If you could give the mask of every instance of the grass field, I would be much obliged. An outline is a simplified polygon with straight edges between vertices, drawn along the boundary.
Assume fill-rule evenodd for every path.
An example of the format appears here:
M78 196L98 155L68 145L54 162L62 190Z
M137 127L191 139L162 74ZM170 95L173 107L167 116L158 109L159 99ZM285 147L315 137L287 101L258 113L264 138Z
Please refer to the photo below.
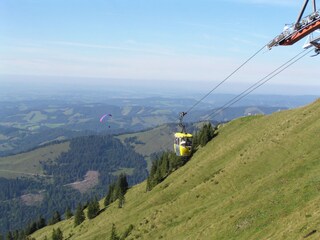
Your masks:
M320 100L304 108L276 113L269 116L253 116L238 119L227 124L219 129L219 134L215 139L199 150L187 164L173 173L150 192L146 192L146 183L144 182L131 188L126 195L126 202L123 209L117 209L117 203L113 204L94 219L84 221L79 227L73 228L73 219L64 221L37 231L32 237L39 239L51 236L53 228L60 227L65 237L72 239L106 239L110 238L112 223L116 226L118 233L123 233L131 223L135 227L128 239L252 239L320 239L320 233L320 140Z
M9 178L14 178L23 176L27 176L42 175L43 173L41 166L40 161L44 161L53 160L63 152L68 151L69 147L69 142L63 142L65 143L56 144L47 146L25 153L14 155L7 157L0 157L0 177Z

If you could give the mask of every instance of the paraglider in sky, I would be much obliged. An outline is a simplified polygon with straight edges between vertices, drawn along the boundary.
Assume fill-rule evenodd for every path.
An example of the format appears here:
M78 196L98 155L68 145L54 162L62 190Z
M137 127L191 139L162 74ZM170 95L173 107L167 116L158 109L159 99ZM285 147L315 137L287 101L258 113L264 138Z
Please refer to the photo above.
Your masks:
M105 114L100 118L100 122L102 123L107 122L107 119L113 116L111 115L113 114ZM110 125L108 125L108 128L110 128Z

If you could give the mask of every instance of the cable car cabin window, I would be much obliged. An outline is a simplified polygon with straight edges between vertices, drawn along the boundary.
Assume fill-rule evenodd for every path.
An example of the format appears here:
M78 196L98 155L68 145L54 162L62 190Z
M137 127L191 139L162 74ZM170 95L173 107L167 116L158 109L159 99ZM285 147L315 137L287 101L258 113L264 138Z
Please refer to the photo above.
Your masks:
M180 145L184 147L188 146L192 146L192 142L191 138L182 138L181 141Z
M186 146L192 146L192 139L191 138L187 138L186 141Z

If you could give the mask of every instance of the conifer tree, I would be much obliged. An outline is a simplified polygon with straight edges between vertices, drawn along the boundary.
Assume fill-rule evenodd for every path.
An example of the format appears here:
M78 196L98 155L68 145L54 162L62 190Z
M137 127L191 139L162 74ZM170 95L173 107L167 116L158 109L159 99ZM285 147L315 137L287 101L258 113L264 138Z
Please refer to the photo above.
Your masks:
M30 223L26 229L26 234L29 235L33 233L37 230L37 224L34 220L34 222Z
M128 188L128 184L126 176L123 172L118 178L117 185L117 197L119 201L118 203L118 207L121 208L123 207L125 200L125 194Z
M122 240L127 238L131 233L134 228L134 227L131 223L129 226L122 235L120 239Z
M148 175L147 182L146 191L149 191L154 187L165 179L173 170L178 168L184 165L188 158L179 157L173 152L165 152L161 154L163 155L157 157L157 159L152 162L152 164L149 176Z
M214 129L211 124L212 123L207 123L203 125L199 131L194 134L193 141L193 149L196 149L200 144L202 147L204 146L213 138L215 137L215 132L217 128L215 127Z
M126 192L128 188L128 184L126 174L123 173L122 172L118 178L118 184L120 189L123 193L127 193Z
M115 224L112 224L112 229L111 233L110 240L120 240L120 237L117 235L116 230Z
M53 229L52 236L52 240L63 240L63 234L60 228L56 229L58 230Z
M40 229L46 226L46 220L40 215L38 219L36 225L37 223L37 229Z
M111 203L119 199L119 207L120 209L123 205L125 201L125 194L128 188L128 184L126 174L122 173L121 173L118 178L116 182L109 185L109 190L104 202L104 205L107 206Z
M57 211L55 211L52 217L49 221L49 225L52 225L61 221L61 217L59 212Z
M100 208L99 202L97 198L98 197L95 197L92 204L93 205L94 213L95 211L95 216L97 216L99 214Z
M67 207L65 214L65 217L66 219L70 219L73 215L72 211L71 211L70 207Z
M118 204L118 208L122 208L125 202L125 196L123 192L121 191L120 190L118 197L118 201L119 199Z
M77 226L82 223L85 219L85 214L84 216L83 208L81 204L82 203L79 203L76 210L75 215L74 221L74 225Z
M170 160L169 157L169 153L166 153L163 157L163 158L161 162L161 170L160 168L162 178L163 178L169 173L170 167L170 163L169 165Z
M13 236L11 231L7 232L6 240L13 240Z
M17 230L16 229L13 233L13 238L14 240L18 240L19 236L19 231Z
M111 203L114 201L115 201L115 196L114 198L116 185L115 183L111 183L109 186L108 193L105 199L104 204L106 207Z
M56 238L56 232L55 228L53 228L52 233L52 240L55 240Z
M28 237L27 236L25 232L25 230L21 230L19 233L19 240L24 240Z
M87 215L88 219L92 219L97 216L100 210L99 202L98 201L96 197L90 202L89 202L88 206L88 210Z

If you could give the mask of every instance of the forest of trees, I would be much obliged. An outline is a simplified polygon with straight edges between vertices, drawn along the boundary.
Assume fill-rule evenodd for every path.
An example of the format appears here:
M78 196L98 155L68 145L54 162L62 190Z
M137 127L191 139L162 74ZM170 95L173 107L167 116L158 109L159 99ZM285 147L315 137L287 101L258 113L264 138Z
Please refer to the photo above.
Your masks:
M62 218L59 212L55 211L49 220L47 225L45 220L41 215L37 220L33 221L24 229L17 230L13 231L8 231L6 236L6 240L23 240L28 239L28 235L29 235L42 228L48 225L52 225L61 222ZM118 206L119 208L123 207L124 203L125 195L127 191L129 186L127 180L126 174L122 173L117 177L115 182L111 183L108 188L108 193L105 199L105 207L108 207L108 205L117 200L119 200ZM74 226L80 225L86 218L84 211L85 208L87 208L87 217L89 220L95 218L100 212L100 207L97 196L95 197L83 205L80 201L77 205L74 216ZM59 229L53 229L52 235L52 239L63 239L63 232ZM72 218L73 214L69 206L68 208L67 206L64 218L67 219ZM129 228L124 232L123 237L129 235L133 228L133 226L129 226ZM0 235L0 240L2 240L2 235Z
M3 201L12 199L22 195L23 193L27 191L31 192L34 190L43 188L46 184L43 180L40 179L36 181L35 179L25 178L27 177L22 177L18 179L11 179L1 178L0 176L0 202Z
M177 155L173 152L163 152L163 153L154 160L153 159L152 165L149 176L148 175L147 182L147 189L145 190L149 191L155 186L159 183L163 181L171 172L178 168L182 166L187 162L188 158L176 156Z
M117 176L113 173L121 169L134 169L133 174L127 176L128 185L132 185L143 181L147 176L146 163L143 157L121 143L120 140L116 139L111 136L90 136L86 137L79 137L71 140L70 145L70 150L51 162L41 162L46 173L53 177L48 179L43 177L31 178L8 179L0 178L0 232L4 237L9 230L12 234L17 229L26 229L30 222L34 221L40 215L49 223L56 221L57 213L64 213L69 206L71 212L75 210L79 202L85 203L94 196L101 198L107 194L109 184L116 181ZM90 170L99 171L99 184L86 193L81 194L80 192L66 185L66 184L83 180L84 175ZM29 206L22 203L20 197L28 193L42 194L43 199L40 204Z
M193 146L194 152L200 146L204 146L217 135L217 126L213 127L211 123L205 123L200 129L199 131L195 132L195 134L193 136Z
M53 175L55 184L67 184L79 180L85 175L88 170L96 170L100 172L100 180L102 185L104 186L110 182L110 172L112 172L122 168L134 168L138 170L133 175L128 177L129 183L138 182L146 178L146 163L143 157L139 154L135 152L130 148L122 144L121 141L110 136L89 136L85 137L74 138L70 143L70 151L63 153L52 163L48 162L43 162L43 168L48 175Z

